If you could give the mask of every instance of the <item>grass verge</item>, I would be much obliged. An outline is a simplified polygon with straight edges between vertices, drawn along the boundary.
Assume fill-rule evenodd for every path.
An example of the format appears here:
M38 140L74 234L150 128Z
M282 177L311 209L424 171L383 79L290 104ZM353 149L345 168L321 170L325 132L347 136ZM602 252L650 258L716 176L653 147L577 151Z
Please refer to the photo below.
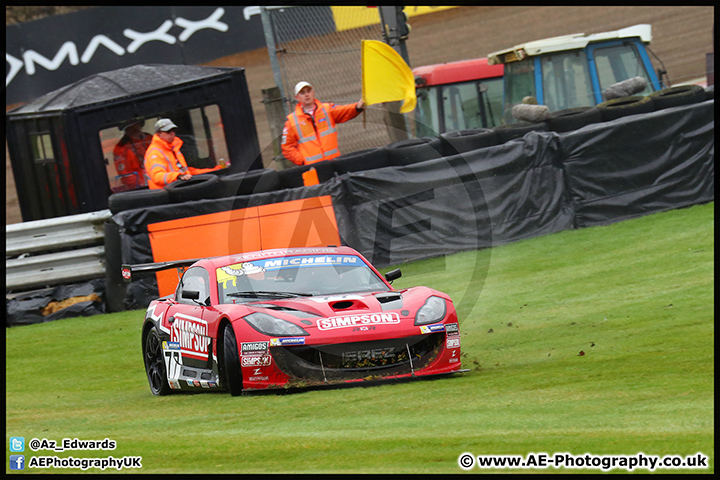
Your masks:
M558 233L478 252L470 252L403 265L404 277L394 282L397 289L422 283L463 299L460 311L463 364L468 373L435 380L293 394L235 397L220 393L152 397L143 370L139 335L143 312L126 312L6 329L6 436L44 439L116 440L118 446L113 451L24 452L26 459L41 455L82 458L142 456L142 473L461 473L458 455L524 455L538 452L605 455L693 455L700 452L710 457L709 468L693 472L714 472L714 203L710 203L606 226ZM563 470L503 469L478 470L473 472L554 472ZM24 472L69 473L69 469L28 469ZM599 473L592 470L567 470L577 473ZM690 470L657 470L668 474Z

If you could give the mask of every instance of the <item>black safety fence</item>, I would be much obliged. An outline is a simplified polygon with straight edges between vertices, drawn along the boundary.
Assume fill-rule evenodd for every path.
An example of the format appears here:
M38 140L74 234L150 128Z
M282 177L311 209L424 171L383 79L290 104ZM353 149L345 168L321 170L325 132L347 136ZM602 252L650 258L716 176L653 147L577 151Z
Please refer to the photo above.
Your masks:
M338 208L339 214L349 219L351 230L344 235L350 245L364 254L372 263L381 268L414 260L492 246L571 228L573 224L573 209L565 190L564 170L558 164L560 143L558 135L533 132L521 140L399 167L389 167L350 175L342 181L346 194Z
M663 110L645 115L628 116L614 122L595 124L560 136L562 166L566 172L568 181L567 190L572 197L575 227L585 227L606 224L669 209L710 201L714 198L714 100L694 105Z
M111 311L143 307L160 294L171 293L178 279L149 277L123 283L118 265L194 258L268 248L341 244L355 248L379 268L411 261L494 246L564 230L608 224L653 213L714 201L714 99L586 125L576 130L561 132L548 130L547 126L519 126L517 139L507 128L503 133L509 140L488 141L488 130L407 141L344 155L333 161L314 164L320 184L303 187L302 176L310 167L297 167L278 172L252 173L270 177L273 190L248 194L239 181L210 191L240 194L216 199L218 192L189 201L118 211L106 224L106 300ZM474 149L473 138L482 146ZM263 183L256 179L250 185Z

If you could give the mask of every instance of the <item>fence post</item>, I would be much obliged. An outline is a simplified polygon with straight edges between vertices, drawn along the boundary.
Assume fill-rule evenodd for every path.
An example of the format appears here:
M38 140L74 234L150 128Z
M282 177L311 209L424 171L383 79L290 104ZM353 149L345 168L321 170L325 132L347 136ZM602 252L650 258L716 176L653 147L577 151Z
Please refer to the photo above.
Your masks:
M273 152L275 165L280 169L288 168L290 166L288 161L284 157L281 152L281 144L280 144L286 116L283 105L284 103L279 86L262 90L263 99L270 129L272 140Z
M405 39L400 35L399 28L400 21L399 17L404 15L402 6L382 6L378 8L385 42L398 52L408 65L410 65ZM388 131L388 135L392 142L396 142L408 139L410 136L406 115L400 113L401 102L390 102L383 104L387 107L383 119Z
M280 97L285 115L289 114L289 108L284 90L280 68L277 56L277 50L272 22L270 15L267 10L267 7L261 5L260 11L264 34L273 72L275 83L279 91Z

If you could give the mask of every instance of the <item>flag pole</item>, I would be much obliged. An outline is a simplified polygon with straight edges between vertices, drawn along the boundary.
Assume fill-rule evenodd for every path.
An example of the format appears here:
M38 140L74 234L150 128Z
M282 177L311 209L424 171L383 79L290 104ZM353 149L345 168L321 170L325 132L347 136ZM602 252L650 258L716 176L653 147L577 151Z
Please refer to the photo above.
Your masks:
M367 104L365 96L365 80L364 76L365 60L365 50L364 46L365 40L361 38L361 79L362 99L364 104L363 113L363 129L366 130L366 114L365 116Z

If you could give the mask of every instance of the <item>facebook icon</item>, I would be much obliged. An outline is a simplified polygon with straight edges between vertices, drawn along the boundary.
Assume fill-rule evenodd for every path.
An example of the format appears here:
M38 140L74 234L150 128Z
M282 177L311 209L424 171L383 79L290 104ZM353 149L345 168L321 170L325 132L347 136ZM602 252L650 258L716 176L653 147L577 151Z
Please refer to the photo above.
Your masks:
M25 462L24 455L11 455L10 458L10 469L13 470L24 470L24 466Z

